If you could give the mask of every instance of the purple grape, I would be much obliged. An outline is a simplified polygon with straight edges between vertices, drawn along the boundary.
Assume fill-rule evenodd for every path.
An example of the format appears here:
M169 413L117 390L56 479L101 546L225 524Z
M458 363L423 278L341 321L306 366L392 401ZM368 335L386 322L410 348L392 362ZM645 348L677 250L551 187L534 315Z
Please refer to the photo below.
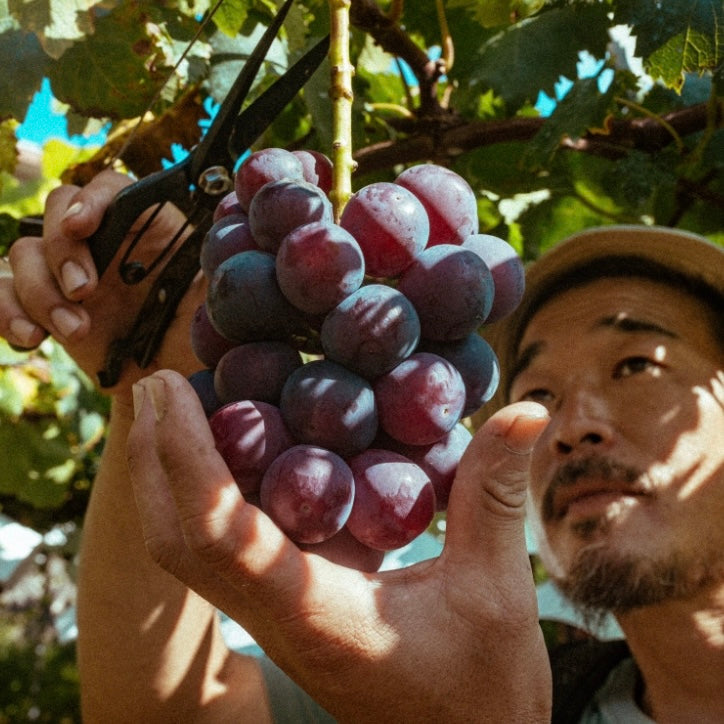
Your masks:
M403 456L391 451L371 448L352 458L348 462L354 476L355 488L354 503L347 522L347 527L354 537L369 547L381 550L391 550L404 546L419 535L429 526L435 511L435 495L431 481L421 468Z
M443 343L426 342L421 346L421 350L436 354L451 362L460 373L464 382L466 390L466 399L462 416L467 417L478 411L480 407L492 398L498 386L500 378L500 370L498 360L491 346L481 337L476 332L461 340Z
M214 368L223 355L235 346L235 343L222 336L214 327L209 318L206 305L202 303L196 310L192 318L190 329L190 339L192 350L199 361L208 368Z
M447 509L448 501L459 462L473 436L462 423L458 423L441 439L428 445L416 446L403 444L389 437L378 445L400 454L417 464L429 477L435 490L436 506L436 511L443 511Z
M398 290L410 299L418 313L420 320L422 337L429 340L442 341L461 339L473 332L484 322L492 307L495 290L491 272L476 253L456 245L444 244L425 249L402 275L397 286Z
M231 214L223 217L212 225L203 240L200 252L200 265L207 279L211 278L218 265L234 254L249 250L258 250L259 248L251 233L246 215L240 214Z
M331 190L333 182L333 165L331 160L324 154L318 151L310 150L296 150L292 152L302 163L303 171L303 175L305 180L316 185L323 190L325 194L329 194Z
M333 210L331 202L320 188L306 181L293 181L285 179L271 182L260 188L250 203L249 212L249 223L253 237L261 248L276 254L283 239L292 231L298 227L316 221L333 222Z
M248 212L253 198L259 189L267 183L284 179L302 181L304 177L302 163L292 152L279 148L266 148L252 153L237 170L235 176L235 192L242 210Z
M214 209L212 221L215 222L228 215L232 215L245 214L240 204L235 191L231 191L224 196L222 198Z
M223 336L238 343L266 340L284 340L297 319L298 313L283 295L276 280L275 257L267 252L255 251L246 251L235 255L220 264L210 281L207 293L207 312L214 327Z
M332 222L318 221L298 227L284 238L276 256L276 273L280 288L289 301L297 308L309 314L317 315L326 313L346 297L360 287L364 278L364 261L361 249L355 239L346 231Z
M200 400L206 416L209 417L223 405L217 398L214 387L214 374L212 369L202 369L191 374L187 379L195 391Z
M224 404L239 400L256 400L278 405L284 383L290 374L303 364L299 352L284 342L272 341L248 342L234 347L221 357L215 369L214 384L218 399Z
M372 388L366 380L340 365L328 360L315 360L300 367L289 376L282 391L280 407L284 420L297 442L320 446L332 451L345 458L367 448L377 433L377 410Z
M429 217L430 229L428 246L443 244L462 244L467 237L478 232L479 224L477 212L477 202L473 190L464 178L447 168L432 164L422 164L408 168L399 175L395 182L412 192L421 202Z
M401 442L413 445L425 445L438 441L459 422L465 401L465 388L461 375L450 362L434 354L417 352L375 382L374 391L378 409L380 427L390 436Z
M340 225L352 234L362 249L368 274L375 277L397 277L427 245L429 233L429 221L423 205L411 192L396 184L385 182L376 182L361 188L348 201L340 219Z
M462 246L478 254L491 271L494 283L495 293L492 307L486 319L487 324L496 321L510 314L519 304L523 296L525 288L525 272L523 263L513 247L505 241L495 236L483 234L476 234L469 237L463 242Z
M319 543L330 538L341 530L349 516L354 498L354 481L351 470L341 457L323 448L309 445L296 445L286 450L271 463L263 478L260 491L261 507L292 540L302 543Z
M259 490L264 474L273 461L285 450L291 447L294 442L284 423L278 408L265 402L244 400L224 405L210 417L209 424L215 440L216 447L223 458L243 494L253 493Z
M362 287L342 301L336 308L329 312L321 327L321 343L326 356L368 379L373 379L392 369L414 351L420 338L420 322L414 307L404 295L390 287L378 284L371 284Z

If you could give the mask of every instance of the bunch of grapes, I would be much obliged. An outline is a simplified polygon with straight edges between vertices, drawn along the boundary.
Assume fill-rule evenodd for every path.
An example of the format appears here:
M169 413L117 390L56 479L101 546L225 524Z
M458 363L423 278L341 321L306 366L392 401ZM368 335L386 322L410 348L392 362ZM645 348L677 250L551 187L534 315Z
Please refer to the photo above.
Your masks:
M467 181L449 169L427 163L404 170L393 183L375 182L353 193L336 224L329 196L333 168L328 158L316 152L267 149L253 153L237 171L234 190L219 205L201 251L201 266L208 279L208 296L194 317L191 329L192 348L205 368L191 377L205 407L217 446L245 497L256 502L296 543L315 546L342 534L377 552L405 546L428 527L436 511L445 510L459 460L472 436L461 420L477 411L493 394L498 384L498 363L492 350L477 332L482 323L508 315L520 301L524 286L523 266L511 246L497 237L479 234L476 198Z

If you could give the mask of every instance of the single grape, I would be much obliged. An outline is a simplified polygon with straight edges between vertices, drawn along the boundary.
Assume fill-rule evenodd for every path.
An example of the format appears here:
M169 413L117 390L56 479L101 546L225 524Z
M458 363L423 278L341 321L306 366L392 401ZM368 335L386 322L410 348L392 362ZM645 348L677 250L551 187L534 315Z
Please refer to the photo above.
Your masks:
M266 252L256 251L246 251L235 255L221 263L214 273L209 283L206 305L209 317L215 329L223 336L238 343L266 340L284 340L297 321L298 313L284 296L278 286L274 256Z
M465 401L465 388L461 375L450 362L436 355L422 352L416 352L392 370L375 381L374 390L378 411L380 427L389 435L401 442L413 445L425 445L439 440L459 422Z
M221 407L222 403L218 399L214 387L214 374L212 369L201 369L191 374L188 378L188 380L198 396L200 400L206 416L209 417Z
M278 180L286 179L302 181L304 179L302 162L291 152L280 148L267 148L253 152L241 165L235 173L235 192L240 205L244 212L248 212L252 200L259 189L267 183Z
M214 385L218 399L224 404L239 400L256 400L278 405L284 383L290 374L303 364L299 352L284 342L274 341L247 342L232 348L221 357L214 371Z
M406 445L389 437L379 442L375 441L374 445L399 453L419 466L428 476L434 487L437 511L445 511L447 507L450 494L459 462L473 436L462 423L458 423L446 435L436 442L426 445Z
M263 476L269 466L283 451L291 447L294 443L277 407L261 401L244 400L231 403L220 408L210 417L209 422L216 446L243 494L253 493L259 490Z
M395 182L412 192L421 202L429 217L430 229L428 246L443 244L462 244L467 237L478 232L479 224L475 194L465 179L448 168L432 164L421 164L406 169L396 178Z
M285 179L271 182L259 189L249 205L249 223L253 237L261 248L276 254L283 239L292 231L298 227L316 221L333 222L333 210L331 202L320 188L306 181L293 181Z
M500 378L500 370L498 360L491 346L476 332L461 340L457 341L439 343L427 341L421 346L421 350L436 354L451 362L460 373L464 382L466 391L466 400L462 414L464 418L475 413L488 401L492 398L498 386Z
M345 299L326 316L321 329L321 343L326 356L368 379L373 379L392 369L414 351L420 338L420 322L414 307L405 296L393 288L379 284L371 284L362 287Z
M190 329L190 343L195 356L205 367L214 368L223 355L235 346L235 343L222 336L211 323L205 303L202 303L196 310L192 318Z
M327 194L331 191L333 180L333 163L326 155L318 151L312 150L296 150L292 152L302 163L304 179L318 186Z
M292 540L302 543L318 543L328 539L340 531L348 519L354 499L354 481L351 470L342 458L326 449L309 445L296 445L286 450L271 463L262 480L260 492L261 507Z
M456 245L444 244L425 249L402 275L397 286L398 290L410 299L419 314L422 338L438 341L446 341L463 338L475 330L484 322L492 307L495 290L491 272L476 253Z
M326 313L346 297L360 287L364 278L364 261L361 249L355 239L341 227L330 221L317 221L296 228L283 239L276 257L276 274L281 291L294 306L308 314L317 315Z
M203 240L200 252L200 265L206 277L210 279L218 265L234 254L249 250L258 250L259 248L251 233L248 218L245 214L231 214L223 217L212 225Z
M351 458L348 462L354 476L355 488L354 503L347 522L347 527L353 536L369 547L381 550L390 550L402 547L422 533L429 526L435 511L435 495L431 481L422 469L407 458L392 451L371 448Z
M215 222L228 215L244 214L235 191L232 190L222 197L222 198L214 209L212 221Z
M494 283L495 292L492 307L486 319L486 323L492 323L510 314L519 304L523 296L525 288L525 272L523 263L513 247L507 242L495 236L484 234L474 234L465 240L462 246L478 254L491 271Z
M367 448L377 433L377 410L372 388L366 380L340 365L328 360L314 360L295 370L288 378L282 391L280 407L284 420L292 434L298 442L324 447L345 458Z
M352 195L342 213L339 224L356 238L364 254L367 274L376 277L394 277L400 274L427 245L429 233L429 222L424 207L413 194L401 186L386 182L375 182L362 188Z

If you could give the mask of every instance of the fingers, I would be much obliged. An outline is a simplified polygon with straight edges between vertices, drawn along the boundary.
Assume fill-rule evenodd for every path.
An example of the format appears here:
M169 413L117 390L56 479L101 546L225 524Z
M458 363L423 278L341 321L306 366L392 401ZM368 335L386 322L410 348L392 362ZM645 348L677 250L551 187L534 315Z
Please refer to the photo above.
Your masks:
M45 248L46 261L60 289L68 300L79 301L88 297L96 289L98 277L87 240L97 229L108 206L119 190L129 183L128 177L109 171L100 174L85 187L63 186L53 190L47 199L44 218Z
M25 348L37 345L43 338L45 330L62 342L66 343L82 339L90 330L90 320L88 314L80 304L67 300L45 260L43 239L35 237L23 237L11 246L9 257L13 272L12 291L7 284L1 293L0 319L8 340Z
M524 532L525 504L527 493L530 456L535 443L548 421L547 414L543 406L526 402L508 406L494 415L480 428L471 441L459 466L448 509L446 552L463 558L470 557L509 576L512 566L527 562Z
M237 612L240 602L261 599L275 607L288 603L306 577L301 572L303 554L258 508L244 501L235 482L217 451L203 411L194 391L181 375L164 369L136 385L136 406L140 408L128 439L129 464L143 520L147 546L157 562L217 605L230 586L237 591L234 605ZM169 509L168 498L156 504L159 493L154 490L160 479L167 482L174 509ZM209 583L207 567L224 585L198 590ZM274 577L267 575L274 568Z

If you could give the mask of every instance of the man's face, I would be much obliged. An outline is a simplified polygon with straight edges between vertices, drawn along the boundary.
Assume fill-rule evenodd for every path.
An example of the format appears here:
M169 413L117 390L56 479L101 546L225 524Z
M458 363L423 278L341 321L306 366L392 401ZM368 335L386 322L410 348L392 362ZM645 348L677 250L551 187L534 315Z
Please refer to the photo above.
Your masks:
M531 472L531 498L545 565L564 591L585 609L622 611L668 599L686 597L724 576L724 359L699 302L679 290L646 279L600 279L555 296L532 317L519 346L519 369L511 388L511 401L534 400L546 406L552 418L534 450Z

